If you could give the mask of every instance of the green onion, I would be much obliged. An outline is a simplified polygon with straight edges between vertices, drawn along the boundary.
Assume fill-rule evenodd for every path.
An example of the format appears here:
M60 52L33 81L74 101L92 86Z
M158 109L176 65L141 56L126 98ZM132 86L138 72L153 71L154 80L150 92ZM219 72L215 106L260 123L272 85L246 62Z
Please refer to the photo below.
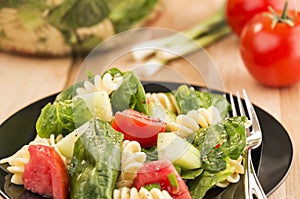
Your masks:
M174 194L178 193L179 191L179 185L175 174L173 173L172 173L168 175L168 179L170 183L171 188L171 192Z
M164 65L173 60L181 57L207 46L220 39L230 34L231 32L230 28L227 24L225 20L223 9L214 15L202 21L198 24L193 27L182 32L175 33L169 36L161 38L148 41L137 45L133 47L132 52L133 58L138 61L145 61L143 67L143 71L146 75L150 76L156 72ZM153 67L149 67L150 64Z
M149 41L136 45L135 48L152 46L156 48L142 50L132 51L133 55L136 60L142 60L147 58L152 55L152 59L154 58L162 63L166 63L174 59L179 58L179 56L183 56L201 48L209 45L221 38L231 33L231 31L225 20L223 10L221 10L211 17L206 19L195 26L185 31L178 33L174 33L173 35L162 38ZM172 51L176 52L176 54L171 54L166 52L165 50ZM155 49L159 47L163 50L157 49Z
M150 184L143 187L148 190L149 191L150 191L154 188L159 188L157 189L161 190L161 187L159 183L152 183L154 184Z

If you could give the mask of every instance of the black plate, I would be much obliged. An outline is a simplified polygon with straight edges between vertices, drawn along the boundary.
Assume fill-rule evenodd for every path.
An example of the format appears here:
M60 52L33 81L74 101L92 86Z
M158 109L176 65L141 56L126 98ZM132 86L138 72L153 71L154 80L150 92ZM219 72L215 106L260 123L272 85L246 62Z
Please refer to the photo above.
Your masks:
M290 169L293 157L293 147L289 135L282 125L272 116L255 105L255 109L258 115L263 133L263 145L252 152L254 165L259 175L259 179L265 192L269 195L278 188L278 187L284 180ZM35 123L40 113L42 107L49 102L54 101L56 94L38 101L24 108L5 121L0 127L0 159L11 155L23 146L35 138L36 134L35 127ZM43 198L40 196L36 195L24 190L23 186L17 186L10 183L9 179L11 175L6 170L6 165L0 165L0 195L6 198ZM235 185L224 190L222 189L211 189L205 198L239 198L236 193L232 195L232 192L237 192L236 186L242 187L240 185ZM145 90L151 92L167 92L177 88L179 84L175 83L156 83L144 82ZM196 89L207 90L206 88L195 87ZM218 91L209 91L221 94L225 94Z

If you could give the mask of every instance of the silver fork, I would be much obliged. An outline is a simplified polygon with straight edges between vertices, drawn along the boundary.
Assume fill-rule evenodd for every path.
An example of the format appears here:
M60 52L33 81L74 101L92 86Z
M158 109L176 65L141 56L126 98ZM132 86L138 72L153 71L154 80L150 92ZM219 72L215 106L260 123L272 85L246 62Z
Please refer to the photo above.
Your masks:
M252 131L250 131L249 127L246 128L247 138L246 142L247 144L247 148L246 152L244 156L244 168L245 172L244 177L245 199L253 199L255 195L257 199L265 199L267 198L261 185L256 175L252 162L251 154L251 150L256 148L260 146L262 142L262 134L258 119L256 113L252 104L245 90L242 90L246 106L247 111L250 121L250 126L252 126ZM233 116L238 116L237 109L239 110L241 116L246 116L245 110L239 93L238 91L236 95L238 104L237 107L233 97L230 93L230 102L232 106L232 112Z

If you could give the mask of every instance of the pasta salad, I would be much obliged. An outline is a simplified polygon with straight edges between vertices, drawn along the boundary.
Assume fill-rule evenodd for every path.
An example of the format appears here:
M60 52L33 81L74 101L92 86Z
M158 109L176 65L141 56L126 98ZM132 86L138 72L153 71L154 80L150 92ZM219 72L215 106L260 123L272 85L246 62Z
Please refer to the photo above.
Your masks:
M144 199L150 198L171 199L203 198L207 191L215 187L226 187L231 183L237 183L244 171L242 163L242 155L245 151L246 143L245 125L248 118L241 116L233 117L229 116L230 105L224 96L207 92L196 90L192 86L182 84L177 88L168 92L146 92L142 83L131 71L121 71L116 68L112 68L100 75L90 75L88 80L74 84L57 95L54 101L44 106L36 122L36 138L11 156L0 160L1 164L8 163L7 170L12 174L11 183L24 186L27 190L44 196L56 198Z

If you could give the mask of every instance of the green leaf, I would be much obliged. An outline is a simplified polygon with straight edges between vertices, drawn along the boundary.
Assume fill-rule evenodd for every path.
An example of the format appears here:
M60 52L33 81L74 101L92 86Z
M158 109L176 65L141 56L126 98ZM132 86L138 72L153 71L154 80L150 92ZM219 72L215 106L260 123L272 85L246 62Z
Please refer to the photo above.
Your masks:
M133 109L145 114L148 114L148 106L146 102L146 97L144 88L140 81L134 74L132 71L127 72L123 73L123 79L122 83L118 89L112 92L111 97L111 101L113 112L122 111L128 109Z
M154 161L158 160L158 155L157 148L158 147L154 146L150 148L143 148L141 149L143 153L144 152L146 155L146 160L147 162Z
M218 182L222 182L223 181L230 175L234 172L234 167L233 167L228 163L228 159L226 159L226 169L223 170L219 172L214 172L214 173L206 171L203 172L200 176L193 180L189 180L187 184L189 188L192 198L196 198L199 199L203 198L208 190L215 186Z
M195 91L196 93L196 95L201 102L201 106L205 108L208 108L209 106L213 106L217 108L220 114L223 119L227 116L230 106L230 104L225 97L219 94L209 93L211 92L205 92Z
M182 85L178 87L178 88L174 93L175 96L181 110L181 113L186 114L191 110L196 110L199 108L207 108L210 106L215 106L218 110L221 115L222 118L224 119L228 112L230 105L229 103L224 96L208 92L203 92L196 90L192 87L188 87L187 85Z
M121 32L125 30L127 30L131 28L135 25L140 22L144 19L148 17L154 8L158 1L159 0L121 0L123 1L117 0L111 0L113 1L109 1L109 6L111 10L109 17L112 21L114 25L116 32Z
M35 1L27 1L19 5L18 6L18 17L20 22L24 28L30 31L33 31L47 23L42 15L46 7L45 1L42 1L39 0Z
M104 76L107 72L108 73L111 74L113 77L117 75L119 75L123 76L123 72L122 72L117 68L112 68L103 73Z
M199 169L187 170L181 170L180 176L184 179L192 180L194 179L203 173L203 168L197 168Z
M54 104L48 103L41 111L41 113L36 123L37 134L41 137L49 138L51 134L57 135L61 134L64 136L68 134L81 125L86 122L94 116L90 111L86 104L81 98L74 100L68 100L56 102L52 103Z
M197 147L200 151L200 155L203 162L203 168L207 171L213 172L217 172L222 170L226 168L225 159L226 157L230 157L232 159L237 159L243 152L245 148L246 144L245 122L246 122L248 118L241 116L236 117L228 118L221 122L215 125L200 129L197 131L193 141L193 145Z
M45 10L47 7L46 1L44 0L0 0L0 8L6 7L16 8L27 7L28 9L37 9L41 11ZM31 10L27 10L29 11Z
M62 102L66 100L72 100L72 99L76 94L76 88L81 87L84 85L84 81L83 81L76 83L70 86L61 92L57 95L55 101L58 102Z
M51 23L57 27L62 30L69 30L78 28L83 27L87 27L92 26L100 22L108 16L109 12L106 1L100 0L69 0L65 1L57 7L52 10L48 18Z
M227 135L227 141L223 143L220 147L221 150L224 151L225 155L231 158L232 159L236 159L240 157L241 153L245 150L246 144L246 139L245 124L248 118L244 117L231 117L233 118L228 118L224 124L224 128L226 129Z
M121 155L121 144L123 140L123 134L115 131L108 123L95 119L89 121L89 126L84 134L75 142L74 153L69 171L71 179L71 187L70 198L88 198L111 199L115 184L117 180L120 169Z
M182 114L186 114L191 110L196 110L201 107L202 107L202 102L198 98L195 91L192 87L190 88L186 85L182 85L178 87L174 94L178 103L179 106Z

